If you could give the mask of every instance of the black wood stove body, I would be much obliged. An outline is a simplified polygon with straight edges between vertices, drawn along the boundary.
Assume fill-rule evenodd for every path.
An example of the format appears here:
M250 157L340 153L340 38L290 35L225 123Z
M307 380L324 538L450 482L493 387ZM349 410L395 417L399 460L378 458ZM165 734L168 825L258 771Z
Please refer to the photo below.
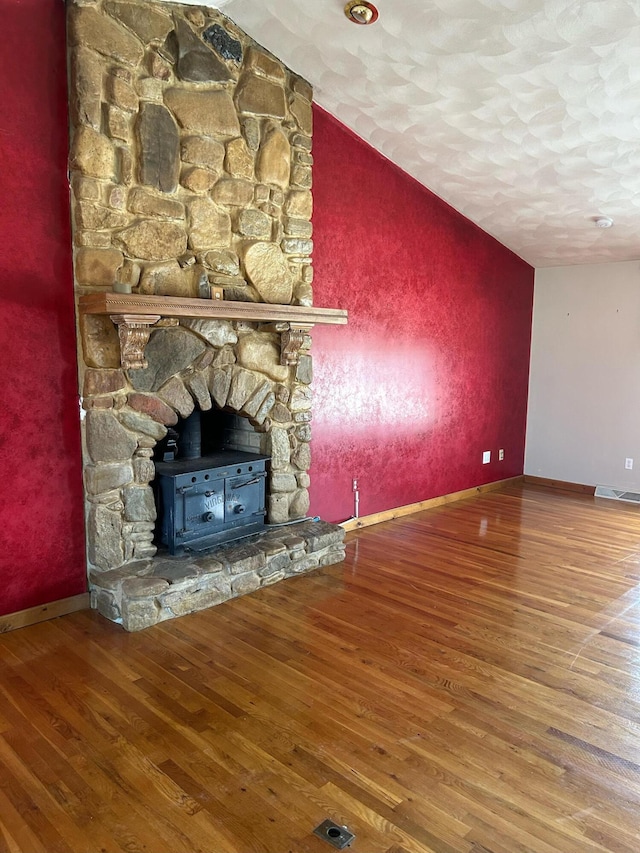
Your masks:
M183 458L166 462L156 462L156 493L162 542L173 556L189 551L204 551L218 544L260 532L264 528L266 465L269 457L235 450L222 450L215 453L197 458Z

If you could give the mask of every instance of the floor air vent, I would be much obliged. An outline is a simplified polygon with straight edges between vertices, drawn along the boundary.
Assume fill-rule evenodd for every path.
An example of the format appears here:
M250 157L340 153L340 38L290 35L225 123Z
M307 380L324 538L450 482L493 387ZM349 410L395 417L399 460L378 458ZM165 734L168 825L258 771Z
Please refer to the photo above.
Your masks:
M605 486L597 485L595 492L595 497L605 498L627 502L640 504L640 493L615 489Z

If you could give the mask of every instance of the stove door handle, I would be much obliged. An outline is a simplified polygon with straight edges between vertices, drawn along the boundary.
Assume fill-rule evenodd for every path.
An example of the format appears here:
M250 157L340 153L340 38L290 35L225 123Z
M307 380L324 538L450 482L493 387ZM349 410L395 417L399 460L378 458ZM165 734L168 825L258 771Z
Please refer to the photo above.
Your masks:
M254 478L245 482L240 484L234 485L234 489L238 489L243 488L247 486L255 484L260 482L261 477L254 477Z

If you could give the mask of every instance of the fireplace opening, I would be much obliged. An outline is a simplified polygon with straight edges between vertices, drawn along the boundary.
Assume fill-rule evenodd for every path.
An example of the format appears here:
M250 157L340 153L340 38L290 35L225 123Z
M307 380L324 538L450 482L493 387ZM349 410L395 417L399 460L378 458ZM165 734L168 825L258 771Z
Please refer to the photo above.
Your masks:
M270 457L260 453L260 438L247 419L220 410L207 412L196 410L182 421L156 447L154 458L156 473L154 491L158 516L156 525L155 540L159 548L166 548L171 555L205 551L225 543L261 532L265 525L267 464Z

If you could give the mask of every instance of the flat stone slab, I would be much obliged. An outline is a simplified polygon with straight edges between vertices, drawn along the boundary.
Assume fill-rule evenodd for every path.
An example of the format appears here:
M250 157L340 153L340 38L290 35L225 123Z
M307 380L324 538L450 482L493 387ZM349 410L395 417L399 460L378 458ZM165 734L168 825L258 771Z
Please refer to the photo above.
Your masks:
M231 544L221 545L207 552L177 557L161 553L154 558L132 562L116 570L90 572L89 583L93 606L104 616L131 631L141 630L163 621L205 609L295 575L343 561L345 552L344 543L345 531L340 526L321 521L305 521L267 528L264 532Z

